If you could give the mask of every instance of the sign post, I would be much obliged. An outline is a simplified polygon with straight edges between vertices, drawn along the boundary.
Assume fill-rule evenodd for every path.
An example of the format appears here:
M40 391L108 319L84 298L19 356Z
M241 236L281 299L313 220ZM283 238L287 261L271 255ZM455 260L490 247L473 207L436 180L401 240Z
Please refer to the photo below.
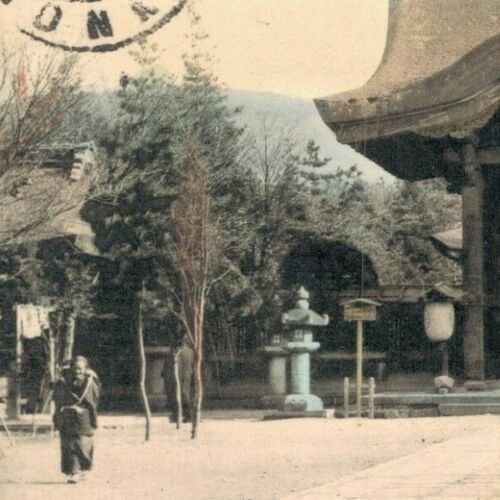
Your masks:
M357 322L357 360L356 369L357 373L356 380L356 411L357 417L361 417L361 403L362 389L363 367L363 321L359 320Z
M377 308L382 304L368 299L358 298L341 303L344 308L344 321L356 321L357 325L356 358L356 411L357 417L361 417L362 381L363 383L363 323L366 321L375 321L377 317Z

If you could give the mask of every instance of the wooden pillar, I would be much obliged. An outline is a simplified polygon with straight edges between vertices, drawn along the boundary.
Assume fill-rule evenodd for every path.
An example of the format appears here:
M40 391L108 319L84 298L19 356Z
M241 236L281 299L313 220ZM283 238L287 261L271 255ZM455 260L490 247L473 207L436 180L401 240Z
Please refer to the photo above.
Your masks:
M464 146L463 153L465 180L462 193L463 256L463 286L466 296L464 326L464 365L466 381L483 381L485 376L484 357L484 302L485 280L484 257L483 210L483 201L484 181L481 166L477 160L475 148L473 142L467 142Z
M496 162L496 164L491 163L483 166L485 181L484 206L484 218L485 260L486 278L485 288L487 295L487 307L485 313L485 369L487 378L500 378L500 256L500 212L498 208L498 201L500 197L500 147L496 155L490 154L489 162Z

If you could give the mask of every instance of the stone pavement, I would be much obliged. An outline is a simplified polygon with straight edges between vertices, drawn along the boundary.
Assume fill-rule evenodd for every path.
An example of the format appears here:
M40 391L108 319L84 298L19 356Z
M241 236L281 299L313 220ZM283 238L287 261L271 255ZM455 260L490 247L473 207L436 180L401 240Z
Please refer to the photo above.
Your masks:
M313 500L338 498L345 499L403 499L412 498L439 499L443 498L460 499L500 499L500 427L491 427L478 432L468 433L400 458L383 463L334 482L291 495L285 500Z

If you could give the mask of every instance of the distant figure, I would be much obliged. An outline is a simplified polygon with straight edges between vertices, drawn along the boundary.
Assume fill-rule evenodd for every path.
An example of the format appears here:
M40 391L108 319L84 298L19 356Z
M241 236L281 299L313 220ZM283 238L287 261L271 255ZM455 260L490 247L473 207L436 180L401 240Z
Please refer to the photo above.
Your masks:
M75 483L80 479L84 479L92 468L94 445L93 438L94 432L97 427L97 411L100 388L100 382L94 371L89 368L87 359L82 356L78 356L73 359L71 367L56 384L54 390L55 411L54 418L55 428L60 432L61 450L61 470L67 477L68 483Z
M168 406L172 410L171 417L173 422L177 422L178 412L174 366L174 358L177 352L178 366L178 371L180 383L183 421L187 422L191 421L194 385L194 351L188 336L184 335L181 346L171 353L166 360L163 374Z

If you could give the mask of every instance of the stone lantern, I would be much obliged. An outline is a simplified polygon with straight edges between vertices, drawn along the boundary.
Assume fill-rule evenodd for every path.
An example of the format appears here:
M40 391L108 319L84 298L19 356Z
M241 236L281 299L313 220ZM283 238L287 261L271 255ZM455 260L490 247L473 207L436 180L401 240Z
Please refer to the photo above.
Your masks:
M425 298L426 302L424 308L424 324L426 334L430 341L438 345L442 354L442 360L441 375L435 378L434 382L437 389L441 392L447 392L454 386L454 381L449 375L448 342L453 335L455 324L455 311L453 301L458 299L461 295L450 288L438 284L435 288L426 293Z
M310 393L310 354L320 348L320 343L313 340L313 328L328 325L329 319L327 315L322 316L309 309L309 294L302 286L299 291L295 308L282 315L282 324L288 328L285 333L272 336L271 345L265 347L264 351L269 357L269 383L271 394L263 398L264 406L287 412L298 412L302 413L323 411L323 404L320 398ZM286 374L287 368L287 359L290 359L290 384L288 388ZM287 388L290 392L286 394Z

